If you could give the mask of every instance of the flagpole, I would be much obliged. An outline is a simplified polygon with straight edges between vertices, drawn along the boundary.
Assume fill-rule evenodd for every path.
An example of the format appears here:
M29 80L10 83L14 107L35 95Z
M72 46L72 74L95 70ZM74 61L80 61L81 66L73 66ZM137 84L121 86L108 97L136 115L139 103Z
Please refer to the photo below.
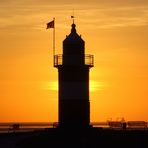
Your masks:
M55 18L53 18L54 22L53 33L53 57L55 54Z
M55 61L55 18L53 18L53 20L48 23L47 24L47 28L45 29L49 29L52 28L53 30L53 64L56 64L54 63Z
M53 65L55 61L55 18L53 18L54 23L53 32Z

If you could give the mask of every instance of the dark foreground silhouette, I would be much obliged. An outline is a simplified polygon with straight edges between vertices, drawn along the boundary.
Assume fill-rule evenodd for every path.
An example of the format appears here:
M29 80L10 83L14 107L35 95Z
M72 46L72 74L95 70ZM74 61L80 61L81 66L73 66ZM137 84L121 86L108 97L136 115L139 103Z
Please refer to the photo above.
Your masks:
M20 133L14 133L0 134L0 148L47 148L45 147L52 148L57 148L55 147L62 148L107 148L111 147L116 148L114 147L123 148L148 148L148 130L116 130L96 128L74 129L68 129L50 128L52 129L47 129L43 131L28 132Z

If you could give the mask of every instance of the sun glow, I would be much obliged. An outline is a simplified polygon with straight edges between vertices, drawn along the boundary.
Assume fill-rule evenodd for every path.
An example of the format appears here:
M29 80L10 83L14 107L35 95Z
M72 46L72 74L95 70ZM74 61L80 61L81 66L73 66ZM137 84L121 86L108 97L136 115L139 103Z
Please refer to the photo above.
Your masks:
M102 82L101 82L90 80L90 92L93 92L103 90L104 85L103 84Z
M42 85L42 89L56 91L58 91L58 81L53 81L51 82L43 82Z
M43 82L42 85L42 89L56 91L58 91L58 81L53 81L51 82ZM95 80L90 80L90 88L89 86L90 92L93 92L103 90L103 83L102 82L94 81Z

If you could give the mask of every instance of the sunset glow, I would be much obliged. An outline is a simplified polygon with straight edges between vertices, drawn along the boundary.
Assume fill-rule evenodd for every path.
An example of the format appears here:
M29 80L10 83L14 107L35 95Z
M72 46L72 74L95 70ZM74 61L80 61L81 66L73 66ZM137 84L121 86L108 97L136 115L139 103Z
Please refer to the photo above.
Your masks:
M148 0L142 0L130 1L120 0L94 0L90 1L86 0L72 2L67 0L60 1L60 0L51 1L43 0L6 0L0 0L0 55L0 115L0 122L23 121L27 122L38 121L57 121L58 113L58 73L57 69L53 67L52 35L53 35L52 29L46 30L46 24L55 17L56 19L56 54L62 54L62 42L70 32L72 21L70 17L73 13L72 9L75 8L76 24L78 34L81 34L86 44L86 53L94 54L94 68L90 69L90 91L91 121L105 121L109 118L116 119L123 116L127 120L148 120L148 40Z
M54 91L58 91L58 81L55 81L51 82L43 82L42 85L41 89L50 90ZM103 83L95 81L92 81L91 79L90 84L90 92L95 92L96 91L103 90L103 86L104 88Z

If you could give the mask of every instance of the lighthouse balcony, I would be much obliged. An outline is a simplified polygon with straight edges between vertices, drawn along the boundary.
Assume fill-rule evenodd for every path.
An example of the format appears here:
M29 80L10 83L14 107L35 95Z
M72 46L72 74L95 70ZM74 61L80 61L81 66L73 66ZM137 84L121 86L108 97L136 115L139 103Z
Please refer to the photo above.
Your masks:
M57 67L66 66L82 66L93 67L94 65L94 56L89 54L83 55L67 55L57 54L59 55L54 55L54 67L59 68Z

